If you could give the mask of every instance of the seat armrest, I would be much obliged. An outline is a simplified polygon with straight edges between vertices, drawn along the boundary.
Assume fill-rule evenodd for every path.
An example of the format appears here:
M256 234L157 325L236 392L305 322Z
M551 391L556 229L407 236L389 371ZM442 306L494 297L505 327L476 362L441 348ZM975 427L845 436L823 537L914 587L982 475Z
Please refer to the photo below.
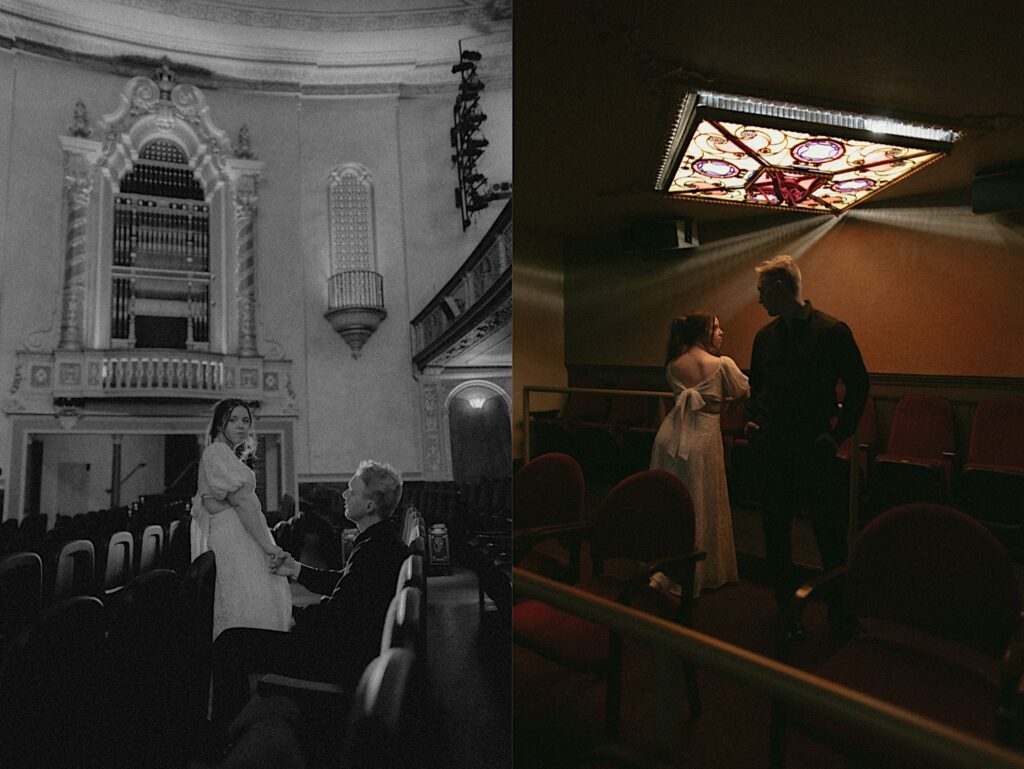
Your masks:
M274 686L323 693L344 694L346 690L340 685L328 682L299 678L271 673L263 676L260 680L258 686Z
M795 591L792 601L786 607L783 618L783 630L797 626L802 622L802 615L808 603L815 593L825 586L833 584L844 576L847 569L846 565L842 565L816 576L806 582ZM788 661L793 638L786 632L781 632L777 642L775 658L783 663Z
M1003 658L1000 674L1000 696L997 711L997 740L1001 743L1020 748L1024 743L1024 726L1021 707L1022 695L1020 691L1021 682L1024 675L1024 614L1019 621L1011 638Z
M555 539L575 557L575 562L579 562L580 550L582 546L582 541L590 536L593 526L588 521L569 524L561 524L527 529L513 535L512 545L513 559L513 565L518 565L530 550L542 541Z
M647 562L644 566L644 578L648 580L656 573L674 567L698 562L706 559L707 555L706 551L695 549L686 553L678 554Z
M695 564L706 559L707 555L706 551L695 549L688 552L669 556L645 563L635 578L635 587L640 587L648 585L652 577L659 572L664 572L668 577L683 587L682 604L686 605L692 602L693 588L693 569L689 569L684 580L678 580L678 568Z

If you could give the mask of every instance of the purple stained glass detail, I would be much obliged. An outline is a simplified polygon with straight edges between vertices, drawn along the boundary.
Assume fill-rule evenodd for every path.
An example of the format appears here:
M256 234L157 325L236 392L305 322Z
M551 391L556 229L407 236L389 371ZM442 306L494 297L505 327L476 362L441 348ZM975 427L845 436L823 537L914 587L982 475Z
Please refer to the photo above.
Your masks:
M875 182L871 180L863 178L852 179L836 182L831 185L833 189L842 192L852 192L864 190L874 186Z
M701 160L696 162L693 166L694 170L703 175L714 178L726 178L735 176L739 173L739 169L734 165L725 161L711 159L713 160Z
M795 158L805 163L818 164L830 161L841 157L845 152L844 147L839 142L825 139L816 139L803 142L793 148L791 152Z

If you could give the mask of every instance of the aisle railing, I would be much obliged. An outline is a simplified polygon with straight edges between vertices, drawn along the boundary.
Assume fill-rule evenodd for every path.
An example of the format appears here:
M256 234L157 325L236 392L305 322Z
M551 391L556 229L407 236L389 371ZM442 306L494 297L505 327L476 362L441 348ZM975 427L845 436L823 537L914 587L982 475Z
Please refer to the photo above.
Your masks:
M654 719L655 755L640 758L677 766L684 762L677 730L682 721L680 687L670 685L682 659L753 688L786 705L815 712L819 716L840 722L865 736L912 753L939 766L955 769L1024 769L1024 755L973 736L827 680L671 622L517 568L513 568L513 589L516 596L534 598L649 645L656 654ZM766 764L770 747L765 745Z

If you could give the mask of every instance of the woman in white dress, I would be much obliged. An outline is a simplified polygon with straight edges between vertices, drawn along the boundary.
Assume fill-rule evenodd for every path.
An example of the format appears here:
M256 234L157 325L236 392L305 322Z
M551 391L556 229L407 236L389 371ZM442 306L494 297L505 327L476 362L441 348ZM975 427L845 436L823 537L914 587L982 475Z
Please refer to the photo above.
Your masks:
M291 594L287 578L270 573L270 565L284 555L273 539L255 492L256 481L253 472L242 460L252 455L256 446L254 423L251 410L245 402L237 399L226 399L216 404L207 433L207 444L203 452L198 473L198 491L192 501L191 554L193 559L205 550L212 550L216 557L216 575L214 605L214 637L228 627L249 627L287 631L291 624Z
M749 395L748 379L732 359L719 353L724 336L717 317L709 311L703 310L673 320L666 352L666 375L675 396L674 408L661 425L655 438L650 467L671 472L686 484L694 504L697 548L707 552L706 560L698 563L694 584L695 596L703 590L739 580L738 574L720 427L720 417L723 402L732 399L746 399ZM659 572L651 581L657 586L679 595L682 588Z

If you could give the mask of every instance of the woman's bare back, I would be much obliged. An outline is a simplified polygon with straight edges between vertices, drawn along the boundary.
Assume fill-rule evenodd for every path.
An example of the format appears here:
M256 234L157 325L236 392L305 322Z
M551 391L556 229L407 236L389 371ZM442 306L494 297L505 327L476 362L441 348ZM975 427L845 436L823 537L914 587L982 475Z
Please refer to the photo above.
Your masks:
M686 387L693 387L705 380L715 372L721 363L721 359L709 353L701 347L694 345L669 364L670 372L675 379Z

